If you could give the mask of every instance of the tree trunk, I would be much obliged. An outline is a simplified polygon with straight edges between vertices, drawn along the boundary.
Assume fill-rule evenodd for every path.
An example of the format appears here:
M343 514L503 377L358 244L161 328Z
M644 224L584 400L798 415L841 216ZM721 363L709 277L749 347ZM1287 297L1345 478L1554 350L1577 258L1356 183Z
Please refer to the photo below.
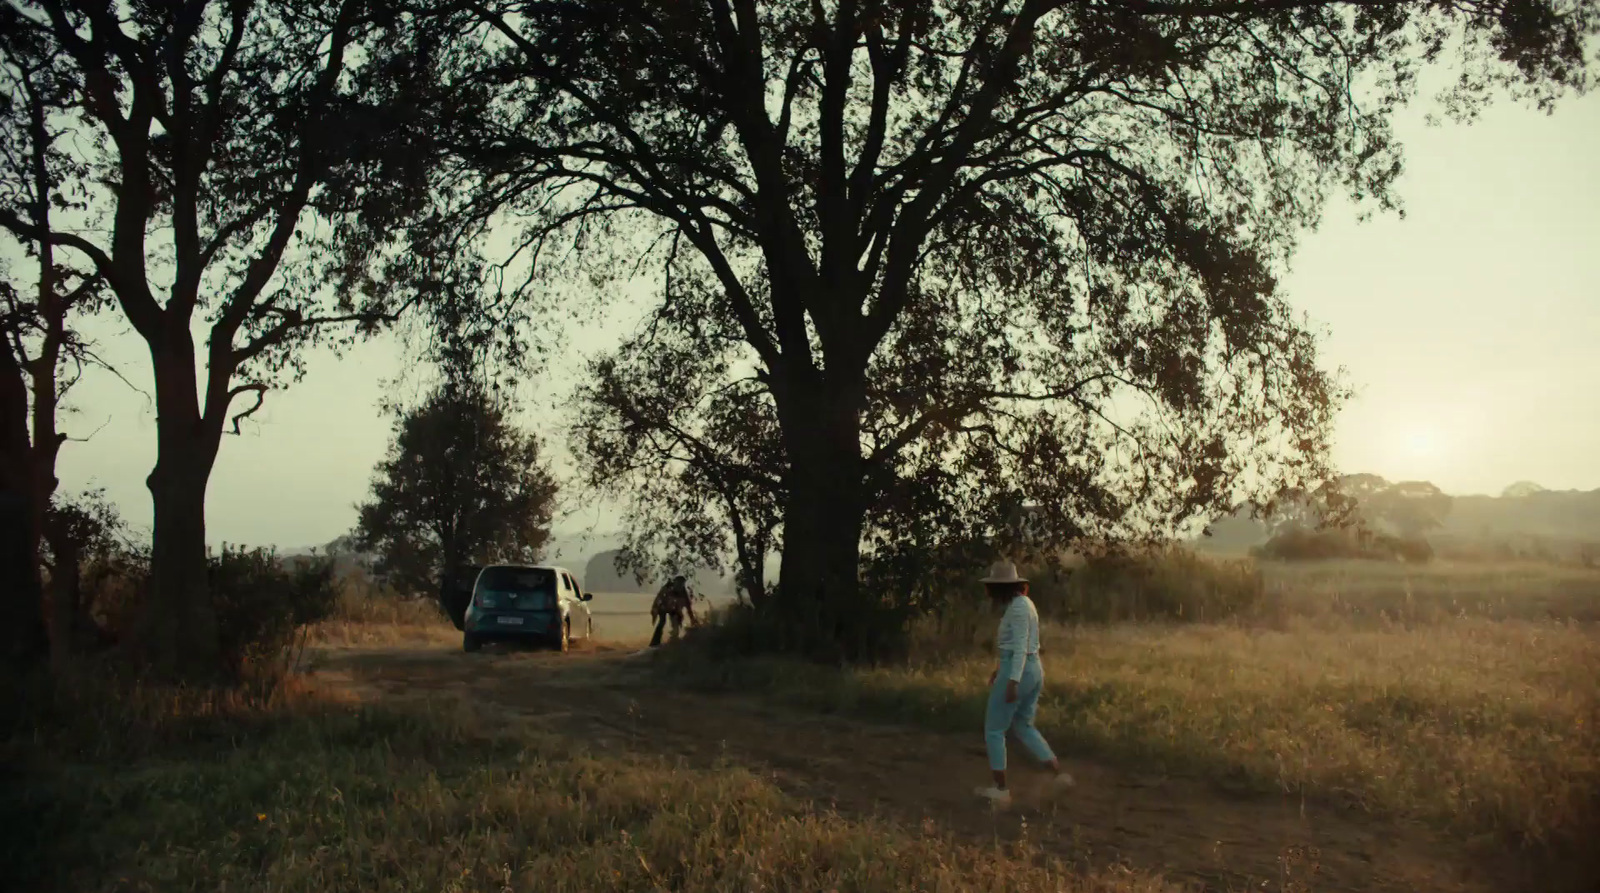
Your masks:
M147 482L153 496L151 587L141 631L140 651L159 676L200 681L219 672L220 652L217 621L208 586L204 507L209 461L198 471L171 455L180 451L163 449Z
M151 589L140 628L138 651L158 677L201 682L216 675L221 668L218 623L208 586L204 508L207 484L220 440L220 426L214 432L198 411L192 342L185 331L172 338L179 350L163 350L152 344L157 396L158 457L147 483L153 498Z
M50 631L52 664L58 669L64 668L82 645L87 626L83 615L80 556L71 542L51 542L51 550L54 556L49 589L49 600L51 604ZM67 537L56 537L63 540Z
M28 400L21 370L8 346L0 346L0 662L13 670L26 671L36 668L48 654L48 636L44 621L32 501L32 467L27 424Z
M878 601L862 597L859 574L860 548L868 499L860 441L860 388L819 386L782 388L778 409L789 462L778 592L787 641L783 645L822 657L858 660L876 658L884 631Z
M13 671L26 672L39 667L48 654L49 643L42 613L42 593L37 563L29 550L30 536L30 502L20 491L0 488L0 627L5 631L0 645L0 664Z
M753 605L758 605L765 601L767 593L765 582L764 565L767 553L767 538L763 535L752 538L745 529L743 521L736 510L729 510L733 528L737 566L736 573L736 594L744 597Z

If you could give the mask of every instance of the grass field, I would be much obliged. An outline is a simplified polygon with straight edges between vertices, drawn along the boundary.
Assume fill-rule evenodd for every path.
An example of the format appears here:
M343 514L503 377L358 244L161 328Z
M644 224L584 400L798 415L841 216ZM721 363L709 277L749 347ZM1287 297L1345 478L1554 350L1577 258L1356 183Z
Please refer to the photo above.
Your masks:
M291 679L264 702L236 694L188 694L77 682L32 705L32 721L0 747L0 826L0 873L8 889L113 891L534 890L1167 890L1152 865L1078 856L1070 841L995 836L818 806L825 801L785 794L754 763L689 763L637 730L628 749L604 749L589 736L468 705L472 667L460 663L459 635L430 604L349 592L336 617L309 631L313 647L423 662L396 678L434 700L362 702L315 679ZM1600 602L1600 574L1547 568L1329 564L1265 567L1266 600L1247 616L1223 623L1050 626L1044 639L1047 685L1040 724L1063 754L1144 776L1182 775L1218 788L1217 797L1298 798L1384 830L1385 822L1421 820L1467 851L1522 852L1569 860L1600 819L1600 631L1591 621ZM629 686L694 681L789 706L791 730L818 710L978 737L992 617L969 615L922 627L910 666L845 671L767 659L708 665L689 647L655 683L598 681L608 689L527 691L536 713L581 706L598 723L624 721L630 698L657 703L663 694ZM722 700L677 693L676 710L700 711L680 725L715 753ZM509 659L495 671L510 698L541 679L540 664ZM805 745L767 744L783 760L804 760ZM759 715L745 712L741 734L759 734ZM1261 890L1323 889L1283 879ZM460 677L467 689L442 687L441 670Z
M1333 561L1264 565L1269 611L1309 621L1330 620L1362 626L1418 625L1460 618L1570 622L1583 624L1600 622L1600 570L1542 564L1461 564L1441 563L1419 566L1392 563Z
M203 890L324 891L900 890L1139 891L1162 889L1157 881L1124 869L1086 878L1020 845L971 846L938 834L811 811L739 767L693 770L659 759L594 754L575 741L456 709L373 710L340 703L325 693L290 685L270 702L125 692L114 709L101 693L72 705L106 711L5 746L5 762L29 780L0 799L0 873L12 890L143 891Z
M1133 624L1046 628L1042 649L1047 681L1038 724L1058 749L1155 772L1208 776L1226 787L1289 792L1379 813L1427 819L1471 840L1513 845L1580 845L1600 823L1600 630L1584 621L1600 612L1600 573L1536 567L1434 567L1335 563L1266 567L1268 600L1254 616L1223 624ZM684 667L702 684L760 691L790 705L953 729L981 729L984 685L993 661L984 647L950 648L948 628L922 636L926 656L908 667L837 671L766 659Z

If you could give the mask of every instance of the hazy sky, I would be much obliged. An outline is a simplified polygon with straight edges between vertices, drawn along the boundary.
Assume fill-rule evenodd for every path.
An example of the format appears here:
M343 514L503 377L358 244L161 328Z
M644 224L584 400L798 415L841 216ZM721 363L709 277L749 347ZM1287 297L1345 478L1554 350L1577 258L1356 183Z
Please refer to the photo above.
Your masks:
M1344 470L1432 480L1453 493L1495 492L1524 478L1552 488L1600 489L1600 171L1600 94L1562 104L1552 117L1504 103L1470 126L1426 127L1420 113L1407 115L1396 127L1408 151L1407 175L1399 182L1407 217L1383 216L1358 224L1350 208L1336 204L1320 230L1306 235L1285 290L1293 303L1332 331L1324 346L1328 363L1346 367L1359 395L1340 418L1336 458ZM378 407L386 389L403 394L417 385L394 338L358 346L341 358L317 354L304 383L271 396L242 436L225 438L208 493L208 539L218 542L296 546L325 542L349 529L390 430ZM154 408L147 398L101 373L75 390L66 430L91 439L66 445L59 464L64 492L101 485L135 523L148 524L149 500L143 482L155 458ZM135 385L150 393L149 357L125 325L98 326L105 352ZM552 407L573 377L559 373L526 388L533 407ZM605 525L602 511L590 505L557 522L564 527ZM565 442L557 412L542 409L529 415ZM584 336L585 351L602 349L603 335ZM568 488L569 507L583 506L581 495Z

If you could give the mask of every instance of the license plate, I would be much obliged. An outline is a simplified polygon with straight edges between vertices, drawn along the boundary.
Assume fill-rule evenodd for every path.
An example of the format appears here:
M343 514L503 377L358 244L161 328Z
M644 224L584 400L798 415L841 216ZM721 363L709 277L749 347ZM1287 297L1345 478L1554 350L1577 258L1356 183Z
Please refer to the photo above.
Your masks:
M497 618L497 622L502 625L522 625L524 621L522 617L512 617L502 616Z

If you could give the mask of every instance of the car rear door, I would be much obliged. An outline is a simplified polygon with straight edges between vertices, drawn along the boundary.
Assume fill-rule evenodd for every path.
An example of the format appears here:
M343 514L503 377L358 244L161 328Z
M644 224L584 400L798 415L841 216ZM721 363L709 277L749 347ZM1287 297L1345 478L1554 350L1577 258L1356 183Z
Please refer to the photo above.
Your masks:
M465 629L464 622L465 614L473 596L475 585L481 566L463 565L447 569L441 576L439 591L439 601L441 608L458 630Z

